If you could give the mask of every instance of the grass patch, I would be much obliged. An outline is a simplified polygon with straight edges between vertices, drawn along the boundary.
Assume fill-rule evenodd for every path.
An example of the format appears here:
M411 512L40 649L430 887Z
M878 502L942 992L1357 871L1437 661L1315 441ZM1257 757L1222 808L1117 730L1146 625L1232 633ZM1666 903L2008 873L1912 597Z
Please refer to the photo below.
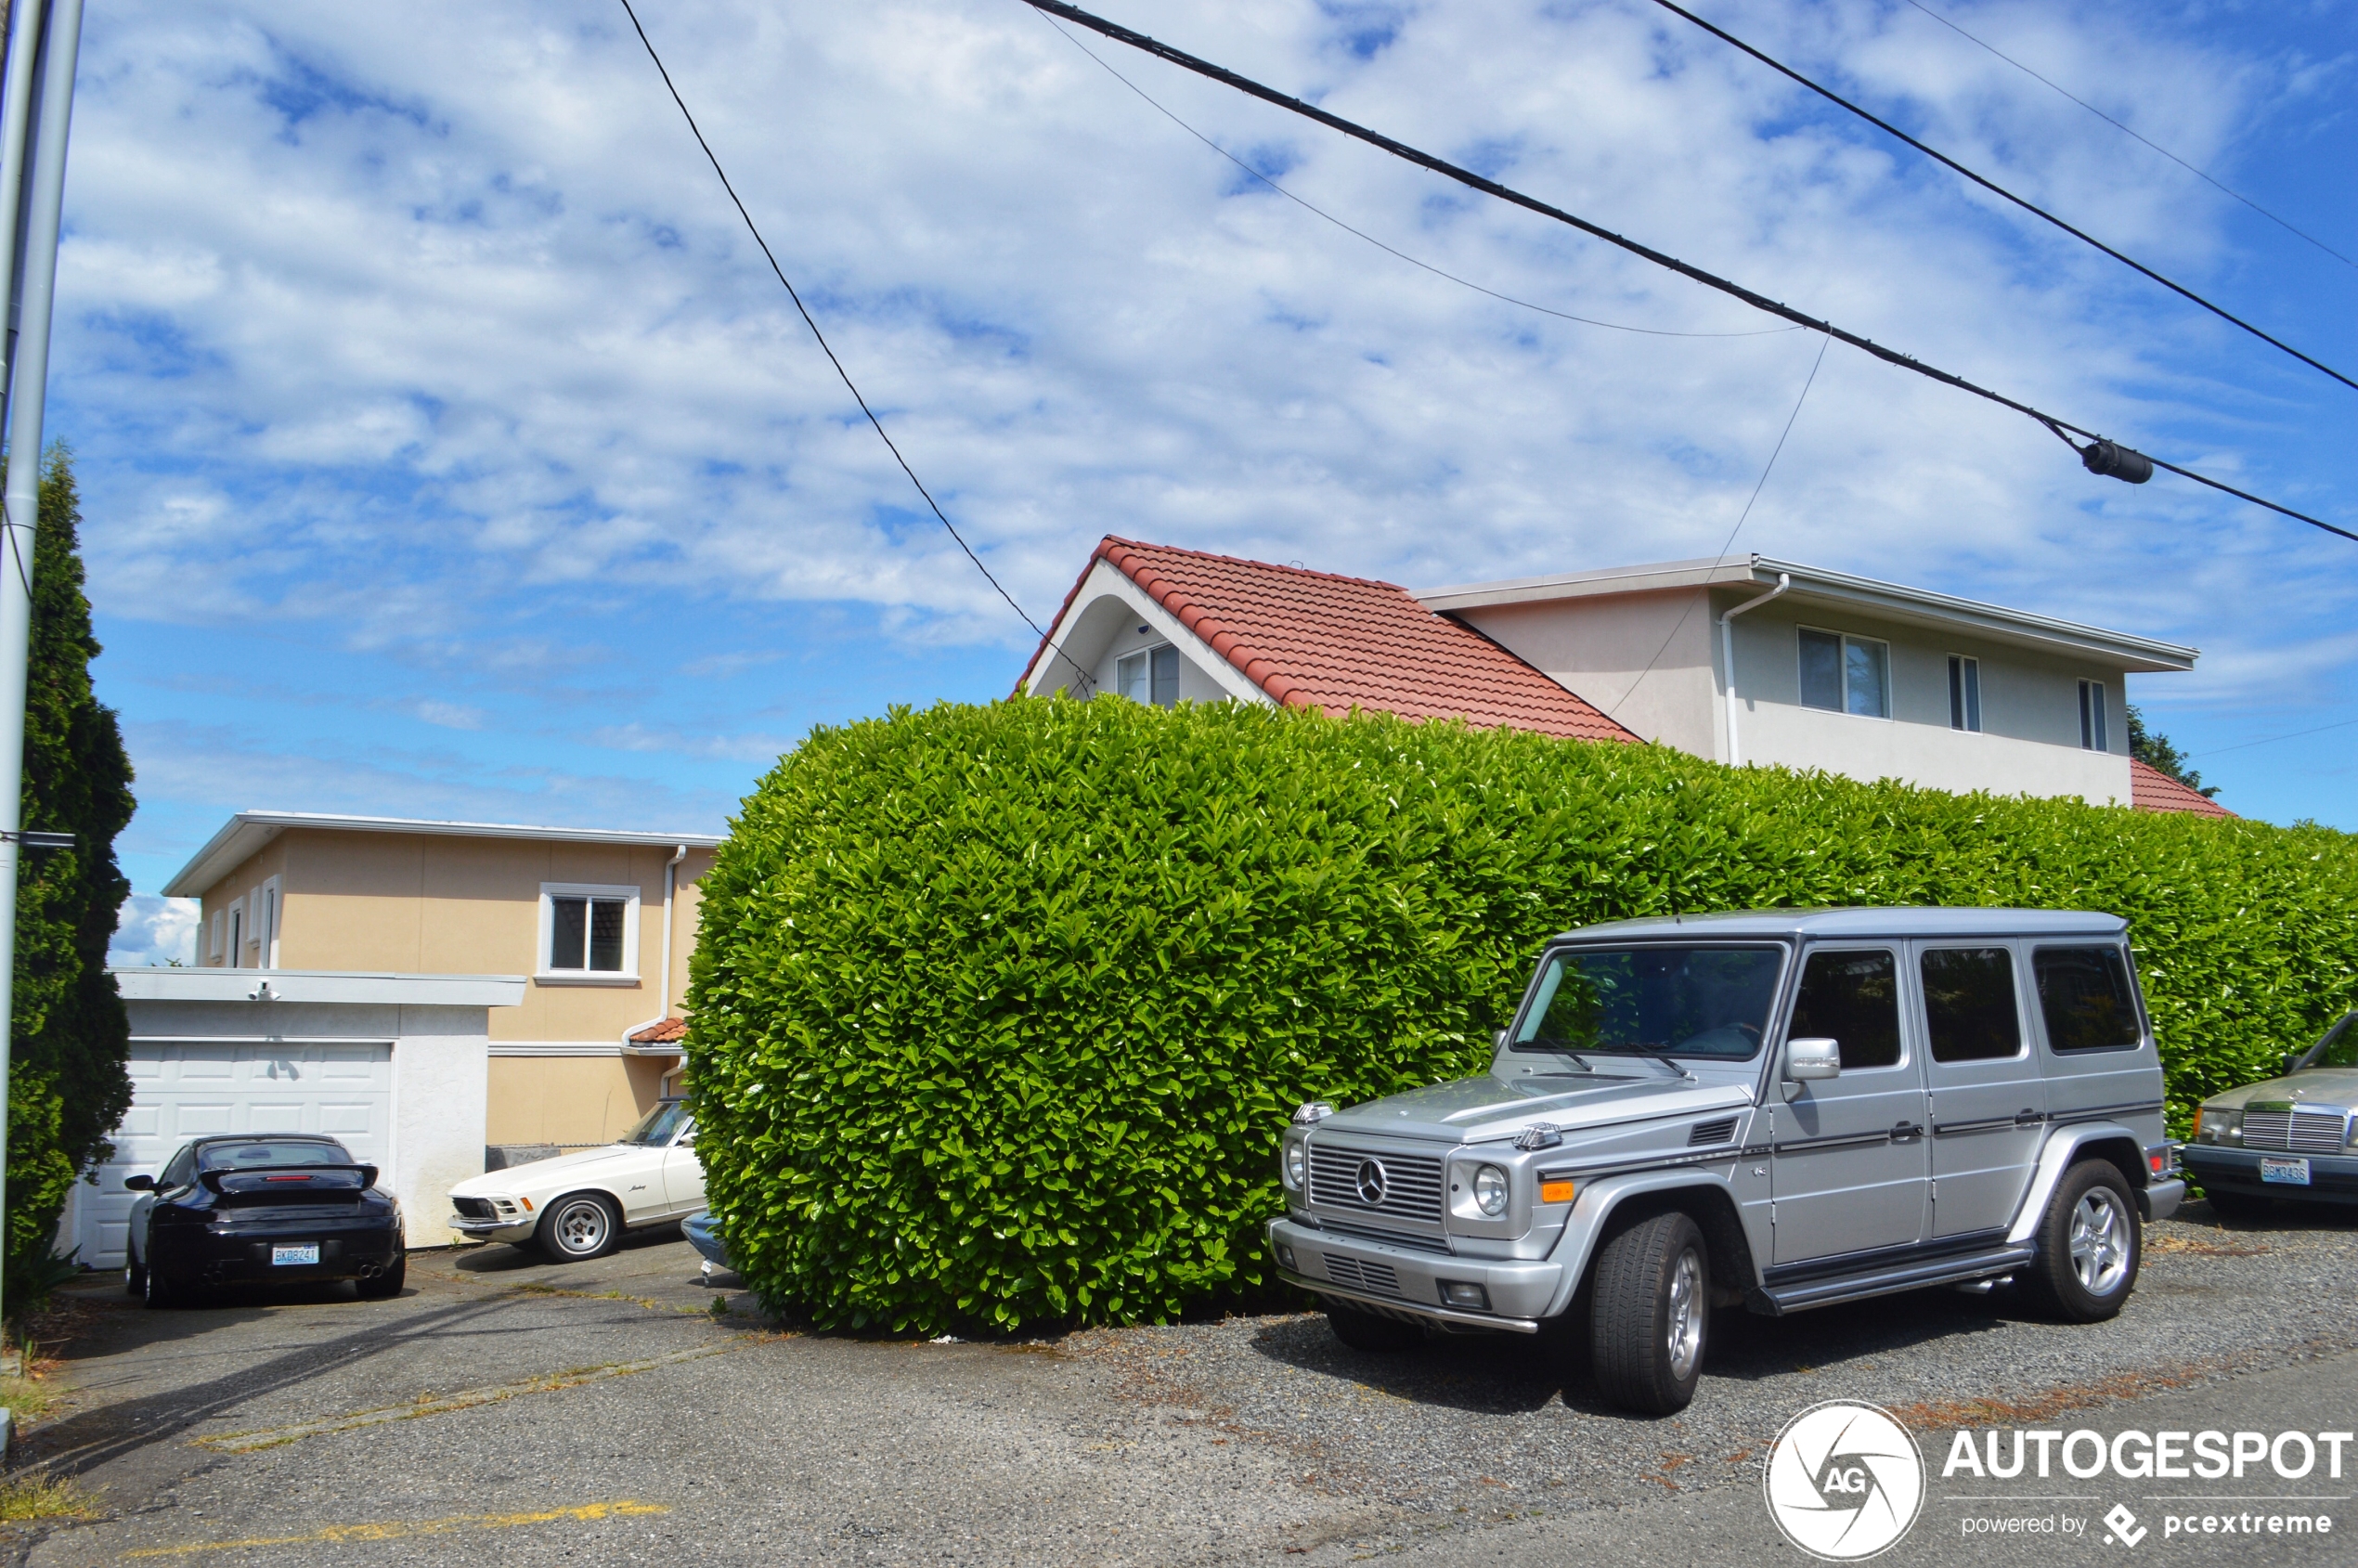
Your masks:
M0 1523L21 1523L44 1520L87 1517L97 1511L97 1504L84 1488L70 1478L54 1477L39 1471L25 1471L0 1482Z

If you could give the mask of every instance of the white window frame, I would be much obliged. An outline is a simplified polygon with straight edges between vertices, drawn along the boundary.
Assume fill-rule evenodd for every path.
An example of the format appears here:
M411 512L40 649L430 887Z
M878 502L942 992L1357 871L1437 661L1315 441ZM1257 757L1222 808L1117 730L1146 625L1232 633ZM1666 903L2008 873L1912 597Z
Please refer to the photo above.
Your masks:
M244 943L255 952L255 968L272 969L279 968L279 949L281 877L274 875L251 891L242 901L247 913ZM245 955L241 952L236 956L241 961ZM241 962L233 966L246 967Z
M210 918L207 959L216 966L223 965L226 925L226 910L216 906Z
M539 889L535 975L537 984L634 988L640 986L639 935L641 891L638 885L605 885L565 883L542 883ZM550 968L549 960L553 933L553 898L577 897L625 901L623 965L619 971L558 970Z
M1859 636L1830 628L1802 625L1796 628L1796 676L1800 675L1800 633L1811 633L1836 638L1840 655L1836 666L1840 674L1842 706L1832 709L1820 707L1803 701L1798 705L1813 712L1828 712L1872 721L1892 722L1896 709L1896 694L1893 690L1894 675L1891 646L1887 640ZM1847 648L1850 643L1870 644L1883 649L1883 667L1885 712L1879 715L1855 713L1848 706L1849 693Z
M1183 658L1173 642L1160 641L1123 654L1115 660L1115 693L1126 699L1139 702L1144 706L1176 706ZM1172 702L1167 705L1155 703L1153 695L1153 669L1155 655L1167 651L1171 654L1173 667ZM1124 669L1135 661L1143 673L1146 696L1134 698L1125 688Z
M2082 679L2079 682L2080 744L2081 749L2102 754L2109 754L2107 682Z
M1979 677L1978 656L1951 654L1949 657L1950 729L1959 732L1984 733L1983 697Z
M241 898L231 901L227 908L227 948L225 965L233 968L241 967L242 951L244 943L244 928L247 921L245 899Z

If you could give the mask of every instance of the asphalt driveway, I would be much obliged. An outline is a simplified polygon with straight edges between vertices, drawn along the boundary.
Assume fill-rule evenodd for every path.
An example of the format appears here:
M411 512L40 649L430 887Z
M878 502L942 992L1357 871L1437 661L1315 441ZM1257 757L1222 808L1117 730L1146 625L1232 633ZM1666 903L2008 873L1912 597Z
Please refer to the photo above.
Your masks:
M740 1289L706 1287L686 1245L658 1234L590 1264L552 1265L506 1248L413 1256L410 1289L395 1302L359 1302L344 1289L222 1299L192 1312L149 1313L91 1280L57 1378L68 1396L29 1436L24 1461L78 1477L97 1510L89 1519L20 1528L19 1560L37 1564L507 1562L763 1563L1331 1563L1392 1551L1420 1564L1804 1560L1776 1537L1760 1501L1760 1456L1794 1412L1827 1397L1865 1398L1899 1413L1935 1465L1961 1424L2114 1429L2159 1419L2349 1431L2358 1419L2358 1225L2327 1217L2222 1228L2196 1207L2185 1221L2149 1228L2146 1277L2118 1321L2085 1328L2040 1322L2005 1297L1931 1292L1772 1322L1726 1314L1697 1406L1674 1421L1632 1420L1597 1403L1577 1359L1519 1341L1456 1340L1384 1359L1344 1351L1314 1315L1285 1315L1011 1343L908 1342L795 1333L763 1323ZM1957 1487L1936 1484L1911 1556L2026 1562L2111 1550L2084 1534L2075 1545L1965 1539ZM2155 1534L2139 1555L2203 1551L2228 1561L2335 1560L2346 1543L2167 1543ZM2274 1488L2319 1494L2358 1531L2357 1481Z

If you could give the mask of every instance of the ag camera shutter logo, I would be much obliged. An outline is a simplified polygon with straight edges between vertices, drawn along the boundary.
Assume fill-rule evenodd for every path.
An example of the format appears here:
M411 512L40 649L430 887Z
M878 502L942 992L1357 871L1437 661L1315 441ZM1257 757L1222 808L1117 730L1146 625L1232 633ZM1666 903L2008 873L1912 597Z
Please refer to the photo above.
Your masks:
M1925 1470L1913 1438L1893 1416L1876 1406L1845 1401L1828 1401L1804 1410L1785 1426L1771 1447L1763 1479L1767 1508L1781 1533L1799 1549L1826 1562L1854 1562L1872 1557L1898 1542L1913 1524L1924 1497Z

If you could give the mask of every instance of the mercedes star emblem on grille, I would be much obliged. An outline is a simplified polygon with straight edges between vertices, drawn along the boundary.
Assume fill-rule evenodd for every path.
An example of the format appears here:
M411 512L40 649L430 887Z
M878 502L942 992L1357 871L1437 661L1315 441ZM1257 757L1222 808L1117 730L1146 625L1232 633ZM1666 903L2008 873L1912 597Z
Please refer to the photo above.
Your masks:
M1363 1202L1371 1207L1380 1206L1385 1195L1385 1171L1377 1160L1367 1159L1360 1162L1355 1174L1354 1185L1358 1195Z

